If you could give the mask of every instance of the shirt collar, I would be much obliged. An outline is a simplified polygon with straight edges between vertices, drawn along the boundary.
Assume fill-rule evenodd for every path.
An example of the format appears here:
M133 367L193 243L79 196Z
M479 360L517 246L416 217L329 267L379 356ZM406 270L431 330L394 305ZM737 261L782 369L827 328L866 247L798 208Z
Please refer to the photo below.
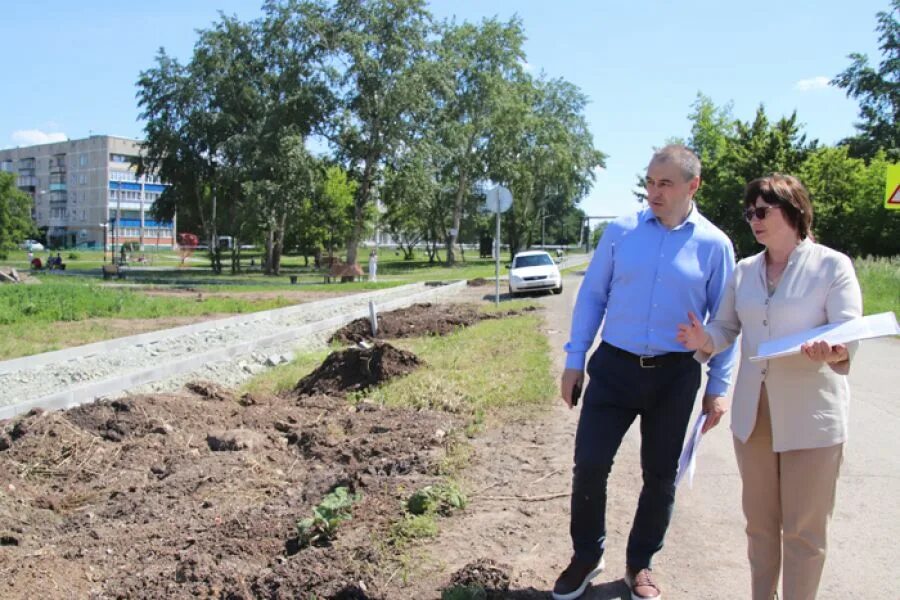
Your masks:
M674 231L683 227L689 223L696 227L701 224L701 216L695 202L692 199L691 204L691 209L685 221L672 229ZM661 225L651 209L648 206L643 212L641 217L642 222L655 221Z

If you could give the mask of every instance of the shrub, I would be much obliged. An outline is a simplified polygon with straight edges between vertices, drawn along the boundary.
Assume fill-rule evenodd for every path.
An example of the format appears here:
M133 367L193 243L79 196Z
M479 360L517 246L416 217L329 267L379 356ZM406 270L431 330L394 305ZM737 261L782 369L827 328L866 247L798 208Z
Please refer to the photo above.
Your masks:
M447 515L455 509L463 509L467 504L467 498L454 483L444 483L431 486L427 486L415 492L407 501L407 510L414 515L422 515L432 513Z

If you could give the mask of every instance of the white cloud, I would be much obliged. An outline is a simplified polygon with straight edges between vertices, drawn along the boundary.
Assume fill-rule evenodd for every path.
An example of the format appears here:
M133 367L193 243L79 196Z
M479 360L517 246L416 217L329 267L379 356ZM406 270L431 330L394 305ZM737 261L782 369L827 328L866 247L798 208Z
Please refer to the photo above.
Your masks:
M52 132L50 133L35 129L29 130L20 130L12 133L11 138L14 144L18 146L26 146L50 143L62 141L66 141L68 137L65 133L59 132Z
M794 86L794 89L803 92L825 89L829 86L830 78L823 76L818 76L798 81Z

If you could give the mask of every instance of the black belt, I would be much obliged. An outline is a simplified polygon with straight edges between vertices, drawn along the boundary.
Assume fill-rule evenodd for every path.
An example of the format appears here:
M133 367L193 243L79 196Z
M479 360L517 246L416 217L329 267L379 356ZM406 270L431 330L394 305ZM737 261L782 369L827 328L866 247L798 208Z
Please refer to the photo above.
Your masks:
M658 355L637 355L603 341L600 345L621 357L636 363L642 368L652 368L673 365L693 358L694 352L675 352Z

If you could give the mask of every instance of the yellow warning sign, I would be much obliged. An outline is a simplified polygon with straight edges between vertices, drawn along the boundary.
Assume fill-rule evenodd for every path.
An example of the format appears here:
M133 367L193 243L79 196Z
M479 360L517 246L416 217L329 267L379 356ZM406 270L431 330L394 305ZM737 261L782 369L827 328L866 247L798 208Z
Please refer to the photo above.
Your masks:
M900 210L900 164L888 165L887 171L885 197L885 208L889 209Z

